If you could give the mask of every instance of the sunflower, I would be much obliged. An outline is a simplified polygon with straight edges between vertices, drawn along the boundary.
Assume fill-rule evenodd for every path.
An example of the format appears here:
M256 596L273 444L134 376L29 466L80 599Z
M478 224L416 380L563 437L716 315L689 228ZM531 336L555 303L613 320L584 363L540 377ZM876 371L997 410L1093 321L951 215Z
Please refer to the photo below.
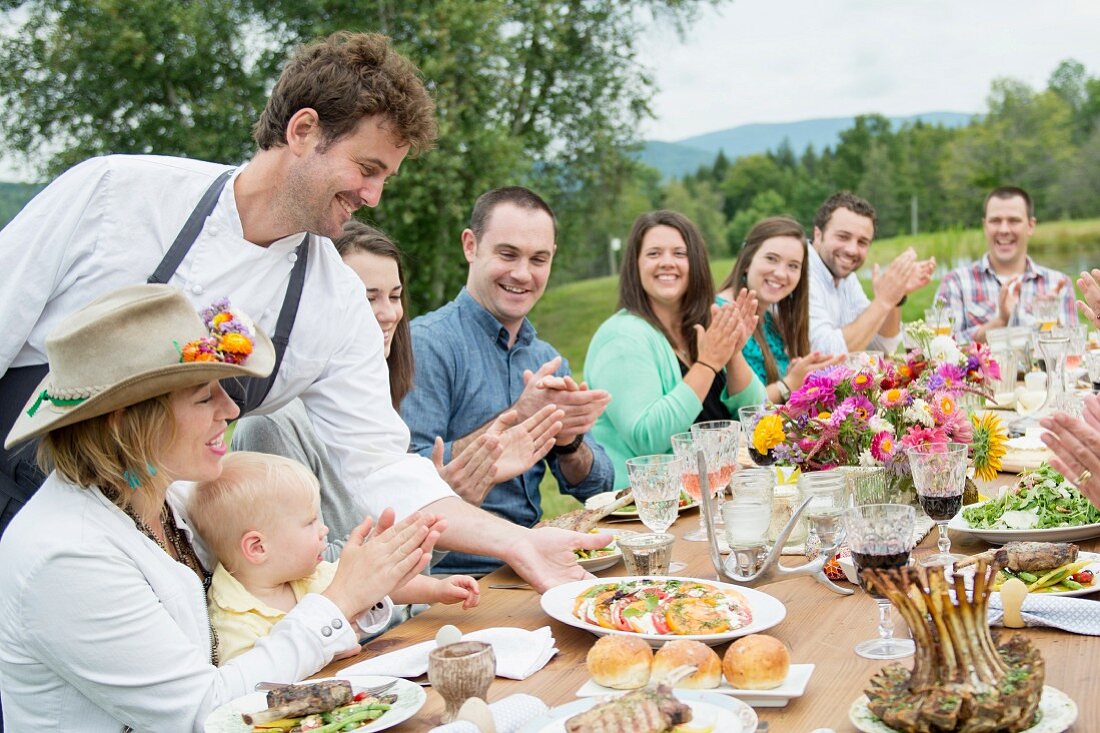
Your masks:
M1002 459L1006 452L1005 446L1007 435L1000 418L990 412L986 412L979 417L976 413L970 416L973 427L972 447L973 451L973 462L976 477L985 480L994 479L1001 468Z

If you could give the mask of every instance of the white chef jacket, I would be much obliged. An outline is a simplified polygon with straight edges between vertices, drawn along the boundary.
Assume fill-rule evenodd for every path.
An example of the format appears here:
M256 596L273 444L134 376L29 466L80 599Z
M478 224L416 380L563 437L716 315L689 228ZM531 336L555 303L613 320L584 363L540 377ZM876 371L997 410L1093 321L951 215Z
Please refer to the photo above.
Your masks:
M98 490L78 488L53 473L9 525L0 543L0 685L5 727L7 731L84 731L117 733L126 725L137 731L202 731L205 717L219 705L251 692L260 680L298 681L316 672L337 654L354 648L358 642L351 625L332 602L318 594L307 595L255 647L219 668L212 666L206 598L197 574L171 557L135 527L134 522ZM190 535L184 522L176 523Z
M0 293L0 369L46 363L44 340L60 321L102 294L148 280L205 190L225 166L180 158L114 155L86 160L50 183L0 234L0 268L5 284ZM428 459L408 453L409 431L391 405L382 336L357 275L344 265L328 238L311 237L307 271L297 318L277 378L257 414L270 413L299 396L342 479L364 512L376 517L386 506L394 506L399 519L440 498L454 495ZM301 232L262 247L245 240L234 196L235 175L227 183L204 228L169 283L180 288L199 309L224 296L272 335L284 297Z
M809 308L811 349L822 353L843 354L849 352L842 329L855 320L866 310L870 303L855 273L850 274L837 283L813 245L809 249L810 304ZM898 336L888 337L876 333L867 348L881 350L888 354L893 353L902 339L900 330Z

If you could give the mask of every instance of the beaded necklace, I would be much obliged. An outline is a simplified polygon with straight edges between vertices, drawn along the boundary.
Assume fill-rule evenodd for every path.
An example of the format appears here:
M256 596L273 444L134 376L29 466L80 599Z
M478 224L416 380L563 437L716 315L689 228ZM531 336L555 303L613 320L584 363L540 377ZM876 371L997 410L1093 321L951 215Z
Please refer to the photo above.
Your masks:
M202 582L204 597L212 581L212 574L206 571L199 560L190 542L177 526L166 501L160 513L160 520L165 536L175 552L176 560L196 573ZM132 503L128 503L123 510L134 522L137 529L153 541L167 554L171 557L171 553L165 544L135 512ZM218 635L208 617L211 647L211 661L214 666L219 665L218 648Z

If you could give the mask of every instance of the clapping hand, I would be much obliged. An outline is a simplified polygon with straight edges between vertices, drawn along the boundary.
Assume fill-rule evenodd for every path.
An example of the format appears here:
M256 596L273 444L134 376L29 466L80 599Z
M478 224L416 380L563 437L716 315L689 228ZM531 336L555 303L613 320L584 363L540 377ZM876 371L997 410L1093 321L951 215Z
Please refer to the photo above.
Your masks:
M444 464L445 445L441 437L436 437L431 458L439 474L460 497L478 506L492 487L499 482L496 478L497 471L496 464L505 451L499 434L484 433L467 445L457 456L453 456L450 463Z
M430 560L432 550L441 533L446 529L446 522L442 517L416 512L396 524L394 510L387 508L380 516L376 524L369 517L351 532L341 554L339 564L333 580L323 594L335 603L348 619L353 619L420 573Z
M788 388L793 391L802 387L807 376L818 370L843 362L845 358L844 354L835 355L812 352L804 356L792 358L789 363L787 372L784 378Z
M570 376L558 377L553 374L561 366L561 357L555 357L533 373L528 370L524 372L525 388L514 408L523 415L523 404L551 404L564 413L556 440L557 445L567 445L578 436L589 432L612 398L606 390L591 390L585 382L578 384Z
M998 295L998 319L1004 326L1010 323L1012 315L1018 305L1022 283L1022 277L1018 275L1011 278L1001 286Z
M923 263L918 263L915 250L910 246L885 267L882 271L877 263L872 267L872 288L876 299L880 299L892 307L896 306L909 292L910 283L915 283L921 280Z
M1082 417L1078 418L1059 412L1042 419L1039 423L1048 431L1042 434L1041 439L1055 454L1049 464L1073 483L1095 506L1100 507L1100 395L1088 395L1083 400Z
M734 301L720 306L711 304L711 324L705 328L699 324L695 324L697 360L712 368L720 368L730 363L734 356L740 351L755 328L758 318L756 311L757 301L755 294L743 288Z
M565 412L551 404L542 408L526 420L516 425L519 413L513 409L501 414L488 429L487 434L497 436L502 448L501 454L496 458L493 482L498 483L509 480L526 472L550 451L562 429Z
M1090 272L1082 272L1077 284L1082 292L1084 300L1077 300L1077 308L1096 328L1100 329L1100 269L1094 269Z

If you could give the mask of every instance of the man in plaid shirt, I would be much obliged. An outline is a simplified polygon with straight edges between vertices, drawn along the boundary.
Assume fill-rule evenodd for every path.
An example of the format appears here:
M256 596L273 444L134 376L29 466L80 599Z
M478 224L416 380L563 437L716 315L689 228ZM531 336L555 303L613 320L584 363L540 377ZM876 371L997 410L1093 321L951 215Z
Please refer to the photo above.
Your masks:
M1027 246L1036 224L1031 197L1024 189L1006 186L994 189L985 199L983 225L989 251L978 261L953 270L943 278L936 296L955 314L955 336L984 343L987 330L1009 326L1034 325L1033 304L1040 299L1057 299L1061 325L1075 325L1077 321L1071 281L1065 274L1036 264L1027 254Z

